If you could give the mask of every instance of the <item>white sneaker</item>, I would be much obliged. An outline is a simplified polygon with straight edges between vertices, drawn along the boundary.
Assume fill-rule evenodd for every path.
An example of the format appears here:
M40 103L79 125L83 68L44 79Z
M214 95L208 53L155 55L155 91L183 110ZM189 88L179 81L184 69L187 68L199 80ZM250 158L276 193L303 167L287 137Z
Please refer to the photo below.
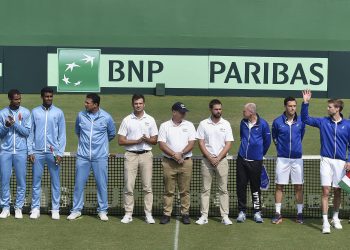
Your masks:
M246 214L242 211L240 211L236 220L238 224L239 223L244 223L246 219Z
M60 219L60 215L58 210L53 210L51 211L52 215L52 219L55 220L59 220Z
M131 222L133 221L131 220L133 220L131 215L124 215L123 219L121 221L122 223L127 224Z
M30 217L30 219L38 219L40 216L40 210L37 208L33 208L35 209L32 209Z
M330 234L331 232L330 228L330 224L328 222L324 222L326 223L323 223L322 232L324 234Z
M224 216L226 217L222 217L222 219L221 223L223 223L225 225L232 225L232 221L227 217L229 216Z
M147 214L145 217L145 219L146 223L151 224L155 224L155 221L152 215L151 214Z
M263 223L263 219L261 213L262 212L256 212L254 215L254 221L257 223Z
M81 218L81 212L71 212L71 213L67 218L67 220L71 220L70 221L78 219L80 216Z
M99 217L101 221L108 221L108 217L106 212L99 212L98 214L98 218Z
M208 221L207 217L202 215L195 223L199 225L203 225L208 223Z
M23 219L23 217L22 210L18 208L16 208L15 211L15 218L18 219Z
M343 228L339 219L334 219L331 221L331 225L336 229L340 229L339 230Z
M10 211L11 210L7 209L4 208L1 213L0 216L1 219L5 219L10 216Z

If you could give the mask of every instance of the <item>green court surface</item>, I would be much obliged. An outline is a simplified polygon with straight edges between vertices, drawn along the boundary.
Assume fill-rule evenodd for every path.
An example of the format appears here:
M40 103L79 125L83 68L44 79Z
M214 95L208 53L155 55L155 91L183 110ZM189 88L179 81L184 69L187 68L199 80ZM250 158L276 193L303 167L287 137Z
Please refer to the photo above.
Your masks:
M257 97L218 97L222 101L224 110L223 117L230 121L236 141L233 145L230 155L236 155L239 145L239 124L242 118L242 109L244 104L248 102L256 102L258 109L258 113L271 124L274 119L283 112L283 98ZM158 125L171 118L171 107L174 102L179 101L183 102L191 110L188 114L187 119L191 121L198 127L199 122L209 116L208 105L209 101L217 97L172 96L156 97L158 96L146 96L146 111L156 119ZM84 108L85 94L58 94L54 96L54 104L59 107L64 111L67 125L67 141L66 152L75 152L77 148L77 138L74 133L74 124L78 112ZM111 95L101 95L101 107L112 115L116 123L118 129L122 119L132 111L131 102L131 95ZM318 129L312 128L307 126L305 137L303 143L305 155L315 155L319 154L319 134ZM327 113L327 104L326 99L312 99L310 106L310 114L314 116L325 116ZM22 94L22 105L30 109L41 104L40 94L36 95L32 94ZM111 141L110 151L114 153L124 153L123 148L119 147L116 140ZM350 112L350 100L345 100L345 107L343 113L345 117L348 117ZM8 105L7 95L2 94L0 97L0 108ZM271 156L275 155L275 148L272 144L267 155ZM159 155L160 153L158 146L154 146L154 155ZM298 100L298 113L300 110L301 98L297 96ZM200 154L197 145L194 150L195 156Z
M274 248L283 249L347 249L350 242L349 234L350 226L347 221L343 221L343 230L333 230L330 235L321 235L321 220L306 220L303 225L297 224L292 219L285 219L282 224L276 225L271 224L267 218L264 224L257 224L249 219L243 224L234 223L230 226L221 225L219 218L211 218L207 225L200 226L195 224L184 225L173 217L169 225L158 225L159 218L155 218L157 224L151 225L146 224L142 218L135 218L132 223L125 225L120 222L120 218L110 216L108 222L103 222L92 216L85 216L75 221L67 221L64 216L58 221L54 221L47 215L43 215L37 220L30 220L26 214L23 220L17 220L12 216L5 220L0 220L1 236L0 249L270 249Z

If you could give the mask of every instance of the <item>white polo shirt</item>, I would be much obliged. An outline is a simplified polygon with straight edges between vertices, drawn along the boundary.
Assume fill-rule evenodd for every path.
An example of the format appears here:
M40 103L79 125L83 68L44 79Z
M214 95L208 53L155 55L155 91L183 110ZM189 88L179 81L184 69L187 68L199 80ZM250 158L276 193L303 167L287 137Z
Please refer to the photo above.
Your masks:
M175 152L181 152L187 145L189 141L196 141L196 132L193 123L185 120L182 121L181 124L177 125L171 120L161 123L159 131L158 141L166 143L169 148ZM183 157L192 157L192 151L186 153ZM171 157L163 152L164 156L171 158Z
M213 155L219 155L219 154L225 146L225 143L229 141L234 141L232 130L230 123L221 117L218 123L214 123L211 119L211 116L207 119L201 121L198 127L196 137L200 139L204 140L206 149Z
M158 131L156 123L153 117L149 115L145 111L141 118L136 117L134 113L132 113L123 119L118 132L119 135L126 136L126 140L138 140L144 135L149 138L158 135ZM150 150L153 148L148 144L144 142L138 144L125 146L125 150L130 151L137 151Z

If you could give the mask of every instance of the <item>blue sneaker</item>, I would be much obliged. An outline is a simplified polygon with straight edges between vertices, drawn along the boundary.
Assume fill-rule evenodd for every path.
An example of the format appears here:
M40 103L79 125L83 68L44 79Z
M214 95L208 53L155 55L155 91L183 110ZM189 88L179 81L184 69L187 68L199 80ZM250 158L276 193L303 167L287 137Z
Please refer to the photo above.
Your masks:
M303 214L302 213L298 213L297 216L296 222L300 224L303 224L304 220L303 219Z
M272 221L271 219L272 224L278 224L282 223L282 217L280 213L275 213L275 215L272 219Z
M257 223L263 223L263 219L260 210L258 213L257 211L254 215L254 221Z
M240 211L236 220L238 224L239 223L244 223L246 219L246 214L242 211Z

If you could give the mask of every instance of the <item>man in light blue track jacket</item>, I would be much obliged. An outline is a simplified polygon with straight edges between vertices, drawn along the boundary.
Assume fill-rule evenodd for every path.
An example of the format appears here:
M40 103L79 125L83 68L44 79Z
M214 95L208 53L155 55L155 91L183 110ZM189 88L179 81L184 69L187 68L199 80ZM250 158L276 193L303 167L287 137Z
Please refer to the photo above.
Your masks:
M29 136L31 125L31 119L29 110L21 106L21 94L17 89L13 89L8 92L8 98L10 102L9 106L0 111L0 137L1 141L0 148L0 165L1 187L1 199L2 211L0 215L0 218L4 219L10 216L10 180L12 173L12 167L14 167L17 184L17 191L15 205L15 218L19 219L23 218L22 209L25 200L26 184L27 147L27 137Z
M97 186L98 209L97 209L99 218L103 221L107 221L108 198L107 193L108 169L109 142L116 136L116 130L112 116L99 107L100 101L100 97L94 93L86 95L85 106L86 110L79 113L76 120L75 131L78 137L78 147L76 163L76 170L73 206L71 213L67 218L69 220L74 220L81 216L81 210L83 209L84 201L84 188L90 173L90 169L92 168Z
M52 207L52 219L58 220L60 217L59 213L60 191L60 165L66 144L66 131L65 118L62 110L53 105L53 89L46 87L41 90L41 97L44 103L32 110L32 122L31 131L28 140L28 152L30 161L33 163L32 172L33 177L31 213L30 218L33 219L38 219L40 216L41 180L45 163L47 164L51 179Z

